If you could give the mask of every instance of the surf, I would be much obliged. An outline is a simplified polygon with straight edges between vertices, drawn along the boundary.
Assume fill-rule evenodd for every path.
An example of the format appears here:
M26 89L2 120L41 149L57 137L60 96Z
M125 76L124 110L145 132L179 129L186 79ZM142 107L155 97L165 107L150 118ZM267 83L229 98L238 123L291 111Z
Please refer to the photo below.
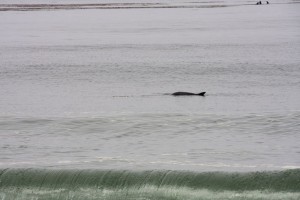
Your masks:
M106 170L96 170L78 169L74 170L68 169L0 169L0 199L6 200L11 199L152 199L228 199L300 199L300 169L269 172L227 173L223 172L201 172L179 171L150 171Z

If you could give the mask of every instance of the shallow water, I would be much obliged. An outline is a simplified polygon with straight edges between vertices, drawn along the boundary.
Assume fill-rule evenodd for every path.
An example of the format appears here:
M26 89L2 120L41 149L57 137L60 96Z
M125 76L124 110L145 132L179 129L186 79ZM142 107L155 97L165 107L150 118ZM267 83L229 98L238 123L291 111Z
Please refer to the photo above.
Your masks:
M299 167L299 144L298 135L295 131L299 126L299 114L287 115L258 115L235 116L208 114L176 114L141 114L117 115L101 117L79 118L1 118L2 136L2 167L43 167L129 169L135 170L154 169L192 170L199 171L215 170L236 171L273 170L295 168Z
M202 199L299 199L300 142L299 138L300 122L299 85L300 67L300 5L295 1L275 1L268 5L257 6L250 2L235 1L203 2L164 1L159 3L173 8L156 8L146 5L147 9L132 9L136 4L130 5L131 9L114 9L100 8L78 9L72 6L67 10L60 8L51 10L43 5L38 11L11 9L0 12L0 169L0 199ZM176 91L207 92L207 96L174 97L169 94ZM50 1L44 2L66 4L105 3L97 0L88 2L78 1ZM0 0L0 11L9 4L15 4L23 2ZM209 7L191 6L205 3ZM34 5L40 1L29 1ZM212 171L223 171L228 173L218 173Z
M1 36L0 54L1 58L0 80L1 152L0 163L2 167L55 167L154 169L214 170L238 171L299 168L299 83L300 72L299 17L299 4L276 4L260 7L249 5L221 8L133 9L50 11L0 12ZM207 92L207 97L176 97L165 95L176 91Z

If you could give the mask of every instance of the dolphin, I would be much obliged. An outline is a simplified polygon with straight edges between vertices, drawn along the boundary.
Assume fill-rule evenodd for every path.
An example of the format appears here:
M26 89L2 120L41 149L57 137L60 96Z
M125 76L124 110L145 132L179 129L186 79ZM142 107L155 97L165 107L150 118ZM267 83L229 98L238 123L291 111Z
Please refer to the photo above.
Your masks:
M183 92L174 92L176 93L172 93L171 95L176 96L192 96L193 95L204 96L206 92L197 93Z

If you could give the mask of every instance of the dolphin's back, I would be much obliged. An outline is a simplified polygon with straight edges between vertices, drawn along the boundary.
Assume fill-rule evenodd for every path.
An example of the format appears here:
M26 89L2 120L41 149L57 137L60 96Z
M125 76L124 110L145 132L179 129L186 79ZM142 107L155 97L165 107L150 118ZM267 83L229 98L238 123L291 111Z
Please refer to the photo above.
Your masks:
M194 95L205 96L203 95L207 92L202 92L197 94L197 93L183 92L176 92L171 94L174 96L187 96Z

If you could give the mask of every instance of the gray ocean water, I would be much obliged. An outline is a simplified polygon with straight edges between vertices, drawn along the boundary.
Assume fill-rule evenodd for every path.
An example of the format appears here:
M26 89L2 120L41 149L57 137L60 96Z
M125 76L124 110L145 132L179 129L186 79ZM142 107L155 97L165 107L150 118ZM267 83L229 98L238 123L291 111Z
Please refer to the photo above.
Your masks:
M155 8L151 4L142 9L51 9L29 10L6 9L11 1L0 1L0 7L5 8L0 13L0 168L47 168L122 170L184 170L200 172L207 171L266 171L300 168L300 103L300 5L298 1L275 1L267 5L256 6L252 1L196 2L158 2L166 5L180 5L175 8ZM206 97L174 97L167 94L178 91L207 92ZM58 3L63 1L48 1Z

